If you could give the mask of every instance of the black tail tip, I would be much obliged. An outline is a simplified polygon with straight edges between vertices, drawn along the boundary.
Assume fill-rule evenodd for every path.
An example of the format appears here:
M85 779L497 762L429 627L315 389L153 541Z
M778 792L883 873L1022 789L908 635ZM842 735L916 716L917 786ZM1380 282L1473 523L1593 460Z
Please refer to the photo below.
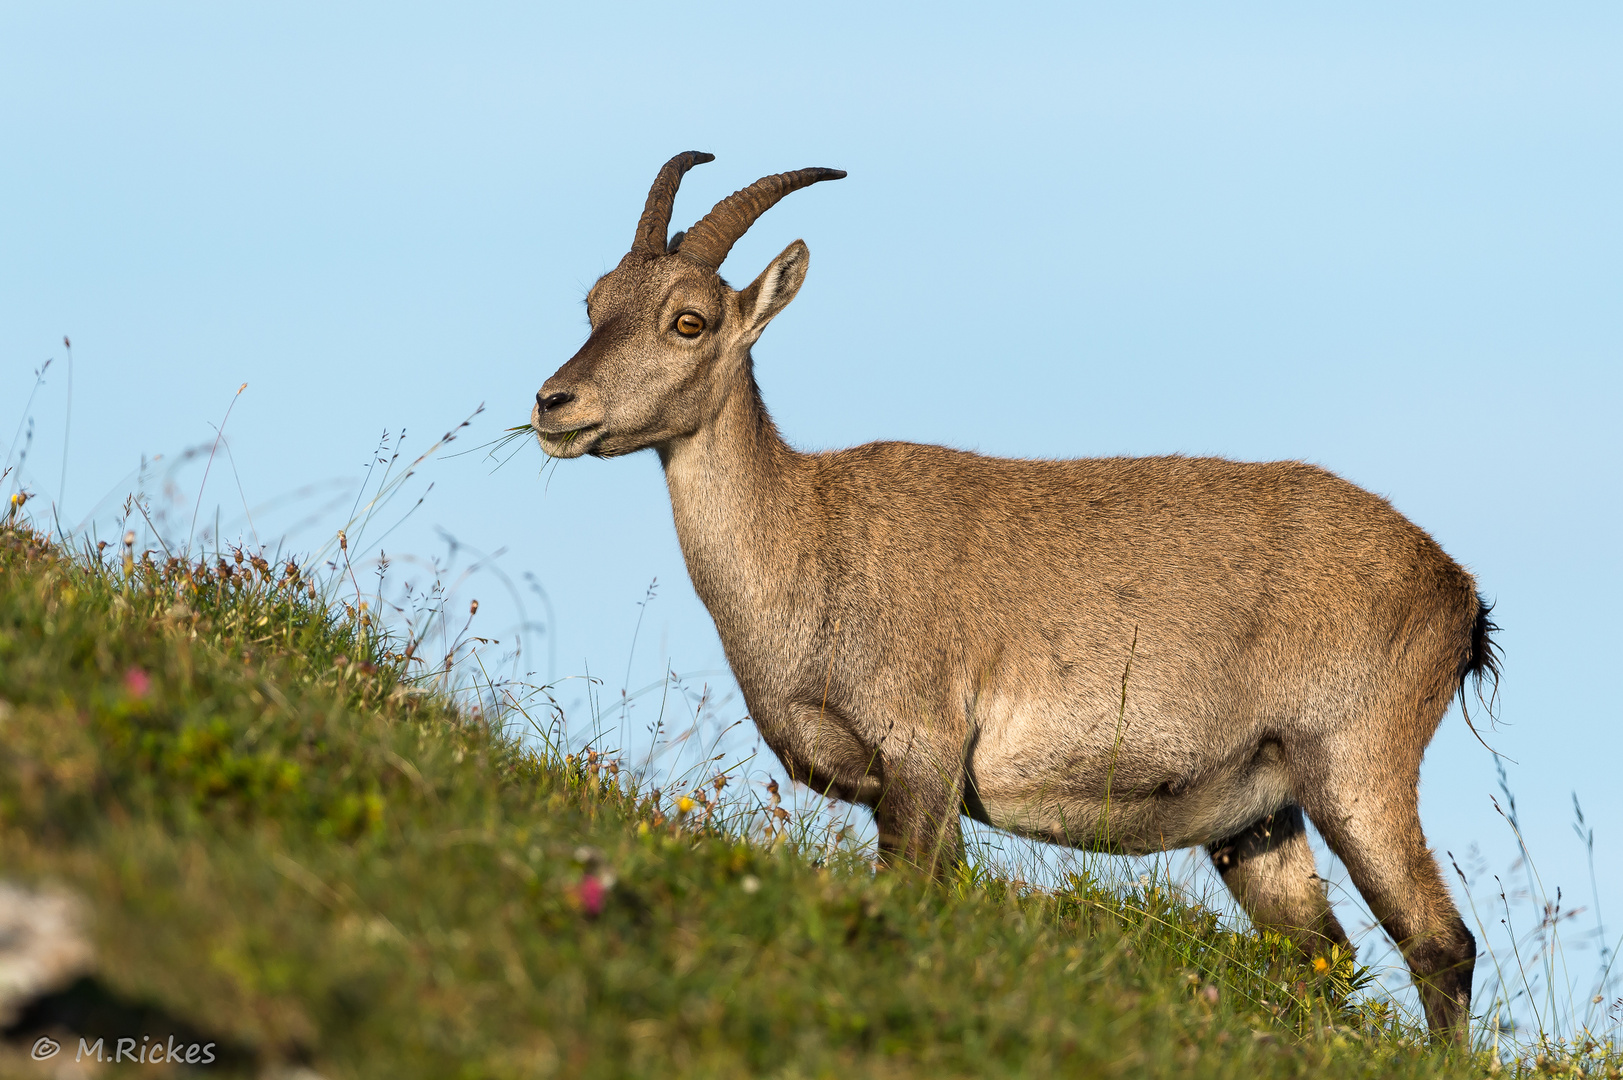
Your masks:
M1471 636L1470 650L1462 666L1460 677L1462 692L1466 679L1475 678L1478 696L1482 697L1484 680L1492 683L1492 697L1497 695L1501 666L1502 652L1491 636L1501 629L1491 618L1493 604L1479 594L1477 598L1478 605Z

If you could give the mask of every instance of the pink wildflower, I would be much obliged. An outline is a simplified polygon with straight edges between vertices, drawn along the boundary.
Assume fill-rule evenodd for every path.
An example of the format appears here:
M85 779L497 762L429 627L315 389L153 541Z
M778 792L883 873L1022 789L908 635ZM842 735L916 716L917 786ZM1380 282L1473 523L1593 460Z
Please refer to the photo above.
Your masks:
M604 884L594 875L587 875L582 880L577 890L577 896L582 909L588 916L595 917L601 912L605 893Z
M131 667L126 671L123 681L125 690L132 698L143 699L149 695L151 688L151 680L148 674L136 667Z

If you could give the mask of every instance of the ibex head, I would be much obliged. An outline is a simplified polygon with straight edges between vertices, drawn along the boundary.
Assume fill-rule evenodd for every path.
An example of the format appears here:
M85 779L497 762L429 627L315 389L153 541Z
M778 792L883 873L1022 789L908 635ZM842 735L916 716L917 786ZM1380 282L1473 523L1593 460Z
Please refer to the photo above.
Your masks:
M720 407L722 397L767 323L793 299L804 279L810 254L802 240L793 241L745 290L732 290L717 273L729 250L757 218L788 193L815 182L845 177L844 171L816 167L769 176L725 198L688 231L666 239L673 201L683 174L692 166L713 160L713 154L688 151L668 161L653 184L630 251L615 269L595 282L587 297L590 338L539 390L531 421L543 449L555 457L618 456L695 432Z

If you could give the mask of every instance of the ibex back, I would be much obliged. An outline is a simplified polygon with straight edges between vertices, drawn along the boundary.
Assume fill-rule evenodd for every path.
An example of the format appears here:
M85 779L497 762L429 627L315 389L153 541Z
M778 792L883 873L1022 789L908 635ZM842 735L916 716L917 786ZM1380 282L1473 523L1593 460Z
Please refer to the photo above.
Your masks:
M962 854L958 814L1059 843L1137 853L1202 844L1254 923L1284 932L1309 956L1348 939L1332 912L1303 828L1305 811L1408 959L1432 1028L1463 1034L1476 949L1429 852L1416 809L1419 763L1438 723L1468 676L1496 673L1488 612L1469 574L1384 500L1309 464L1172 457L1045 461L1003 459L895 441L824 454L799 454L780 438L753 380L751 346L804 282L809 251L796 239L742 292L717 274L731 246L760 215L792 190L845 173L813 168L767 177L725 199L688 232L665 239L673 200L683 173L712 156L691 151L671 159L656 178L629 254L588 293L589 340L538 391L532 423L547 454L616 456L651 447L661 456L685 560L760 732L797 781L874 808L882 856L942 872Z

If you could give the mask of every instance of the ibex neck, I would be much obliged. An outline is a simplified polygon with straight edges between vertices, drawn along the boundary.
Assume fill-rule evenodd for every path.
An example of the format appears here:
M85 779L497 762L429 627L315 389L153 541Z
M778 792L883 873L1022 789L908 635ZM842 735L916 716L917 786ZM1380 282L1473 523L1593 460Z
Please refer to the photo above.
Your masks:
M788 629L780 621L811 613L793 610L808 583L796 580L808 569L803 554L808 548L809 459L786 445L765 408L751 373L746 368L739 376L718 416L695 434L661 448L676 530L695 589L710 611L734 665L746 638Z

